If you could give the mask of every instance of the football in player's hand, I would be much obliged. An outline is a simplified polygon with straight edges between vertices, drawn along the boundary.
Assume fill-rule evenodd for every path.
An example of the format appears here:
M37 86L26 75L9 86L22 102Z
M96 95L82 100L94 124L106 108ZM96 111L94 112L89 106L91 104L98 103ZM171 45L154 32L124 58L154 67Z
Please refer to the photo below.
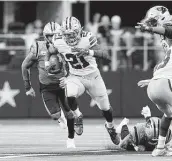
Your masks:
M50 64L50 66L48 72L51 74L56 74L60 72L61 68L61 64L58 56L56 55L51 55L49 60Z

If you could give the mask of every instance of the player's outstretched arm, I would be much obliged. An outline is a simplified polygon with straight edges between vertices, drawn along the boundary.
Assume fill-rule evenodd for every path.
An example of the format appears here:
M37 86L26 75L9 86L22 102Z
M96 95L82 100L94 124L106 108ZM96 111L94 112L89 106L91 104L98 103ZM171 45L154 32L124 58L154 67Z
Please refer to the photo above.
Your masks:
M134 27L137 28L141 30L142 31L148 31L149 32L158 34L163 35L170 39L172 39L172 25L168 25L168 24L162 26L152 27L149 26L144 23L137 23L137 26Z
M107 50L102 48L101 48L99 44L97 44L95 45L89 49L92 50L93 56L102 58L106 59L110 59L110 57Z
M95 45L89 49L79 48L76 47L72 48L72 52L77 52L77 57L85 56L89 56L87 55L91 56L98 57L110 60L110 57L107 50L103 49L97 44Z
M35 92L31 86L30 75L30 68L32 67L36 60L35 45L33 44L30 49L30 51L24 60L21 67L22 73L22 75L23 79L26 92L26 95L30 95L34 97L35 97Z
M86 56L88 55L91 56L103 58L110 60L110 57L107 50L101 47L99 46L101 45L98 45L96 36L94 35L90 32L88 32L87 37L89 41L89 49L74 47L70 50L72 50L72 52L76 52L77 57Z

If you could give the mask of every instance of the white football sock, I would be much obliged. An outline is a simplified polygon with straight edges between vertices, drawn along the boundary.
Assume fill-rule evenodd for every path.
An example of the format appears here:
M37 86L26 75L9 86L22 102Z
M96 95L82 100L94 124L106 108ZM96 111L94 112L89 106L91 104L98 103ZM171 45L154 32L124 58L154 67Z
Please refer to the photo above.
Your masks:
M161 136L159 135L158 141L157 148L164 148L165 146L166 137Z
M114 127L114 126L113 122L107 122L106 120L106 124L108 128L110 128Z
M78 117L83 114L80 112L79 108L78 108L74 111L73 111L77 118Z

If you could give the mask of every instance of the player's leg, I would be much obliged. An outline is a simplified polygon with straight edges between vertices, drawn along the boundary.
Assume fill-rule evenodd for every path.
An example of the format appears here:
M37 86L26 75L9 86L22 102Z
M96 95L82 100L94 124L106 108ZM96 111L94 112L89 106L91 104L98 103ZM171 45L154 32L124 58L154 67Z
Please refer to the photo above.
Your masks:
M170 124L171 124L172 116L172 98L171 83L169 80L165 79L160 79L151 81L148 87L148 95L151 100L157 105L158 109L164 113L164 114L161 120L159 134L158 143L156 148L152 153L153 156L160 156L165 155L166 152L165 147L166 139Z
M100 110L101 110L104 117L106 121L105 126L114 144L119 144L119 138L114 127L113 121L112 108L110 104L108 96L106 87L105 86L104 82L101 76L99 71L97 72L95 72L95 76L94 74L90 83L90 85L87 90L89 94L96 102Z
M58 98L66 114L67 121L68 133L67 148L75 148L74 135L74 115L72 111L69 106L68 101L65 95L65 89L59 89L57 92L57 100Z
M66 94L68 101L69 105L71 109L74 113L75 115L75 119L74 128L77 135L81 135L83 132L83 116L78 107L78 104L76 98L77 98L83 94L85 90L85 88L78 78L73 76L69 76L68 79L67 84L65 90L66 90Z
M42 97L44 105L48 113L51 117L53 120L57 120L58 121L61 128L66 128L67 126L67 124L66 119L63 113L63 112L60 107L56 100L56 92L54 91L43 91L42 93Z
M77 135L82 135L83 131L83 115L80 111L78 107L78 105L77 101L75 97L68 97L67 100L68 98L68 102L71 109L74 113L75 115L75 119L74 128Z

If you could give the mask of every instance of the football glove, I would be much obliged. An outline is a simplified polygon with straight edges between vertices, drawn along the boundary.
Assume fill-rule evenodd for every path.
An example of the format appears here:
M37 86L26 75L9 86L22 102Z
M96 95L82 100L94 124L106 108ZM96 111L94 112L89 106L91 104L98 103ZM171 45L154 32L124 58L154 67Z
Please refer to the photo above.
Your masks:
M134 27L138 29L139 29L143 32L147 31L148 32L152 33L153 32L153 28L149 26L144 23L137 23L138 25Z
M150 117L151 117L151 112L149 107L148 106L144 106L146 107L143 107L141 113L145 118Z

